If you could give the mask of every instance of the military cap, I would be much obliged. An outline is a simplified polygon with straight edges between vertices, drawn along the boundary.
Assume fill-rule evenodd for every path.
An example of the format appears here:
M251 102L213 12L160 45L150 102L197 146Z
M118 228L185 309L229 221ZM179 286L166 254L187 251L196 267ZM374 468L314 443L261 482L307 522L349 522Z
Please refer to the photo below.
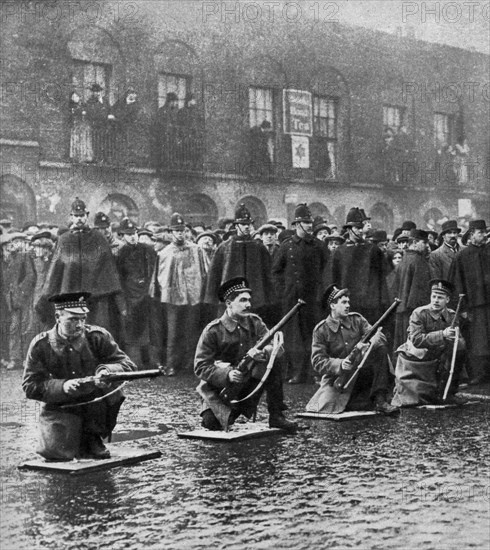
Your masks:
M313 223L312 215L310 210L306 203L302 203L296 206L294 215L295 217L291 224L302 223Z
M103 87L99 84L97 83L93 83L88 89L93 92L98 92L103 91Z
M55 310L64 310L73 313L82 314L88 312L87 301L91 294L90 292L83 292L67 293L56 295L49 298L49 302L54 303Z
M428 239L428 235L427 231L419 229L412 229L410 232L410 237L418 240L422 240L427 241Z
M323 309L327 309L330 305L332 303L336 300L342 297L342 296L349 295L349 290L346 288L340 288L335 284L331 284L325 291L322 298L321 303Z
M225 302L233 293L251 292L248 281L245 277L236 277L231 279L230 279L221 285L218 291L218 297L221 302Z
M346 222L343 227L345 228L354 227L362 227L363 222L367 219L365 214L363 210L361 211L358 207L354 207L349 210L346 218Z
M205 231L200 233L199 233L196 238L196 244L201 238L206 237L210 237L214 240L214 244L219 244L220 240L219 236L213 232L211 231Z
M98 212L95 214L94 221L94 227L100 228L103 229L110 227L110 220L108 216L108 215L103 212Z
M267 223L263 225L258 229L256 233L260 235L261 235L265 232L276 233L280 230L278 228L276 225Z
M173 213L171 217L169 228L172 231L184 231L186 227L184 220L181 214L177 213Z
M487 232L488 228L487 228L485 220L473 220L469 222L469 224L467 232L463 235L462 240L463 244L467 245L466 244L470 235L472 231L476 229L485 232Z
M86 205L83 200L79 199L77 196L71 206L71 214L79 215L88 214L88 212L86 208Z
M382 230L377 230L373 231L373 242L384 242L388 240L387 233L386 231Z
M118 233L122 235L124 234L131 235L136 233L137 231L137 227L135 223L128 218L124 218L120 223L119 230L118 228Z
M446 220L442 225L440 236L441 234L441 236L450 231L456 231L461 234L461 230L458 226L456 220Z
M416 225L413 221L407 220L409 221L404 221L401 227L401 231L406 231L404 230L411 231L412 229L416 229Z
M454 285L450 282L446 280L442 279L432 279L429 283L431 291L439 291L443 292L449 296L451 296L455 289Z
M251 214L248 208L242 203L238 207L235 212L235 216L234 223L237 224L251 224L255 221L251 218Z

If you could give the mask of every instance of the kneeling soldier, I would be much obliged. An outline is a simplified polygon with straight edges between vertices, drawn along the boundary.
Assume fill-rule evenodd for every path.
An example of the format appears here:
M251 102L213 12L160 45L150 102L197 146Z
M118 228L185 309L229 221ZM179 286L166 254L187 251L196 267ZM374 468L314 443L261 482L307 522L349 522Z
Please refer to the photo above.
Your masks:
M50 330L39 334L31 342L27 356L22 385L27 398L44 402L39 419L40 433L40 445L37 452L48 460L71 460L75 458L110 458L110 453L103 443L102 438L109 437L116 424L118 413L124 397L120 390L113 392L111 387L101 382L80 383L80 378L103 374L137 370L136 366L118 346L108 331L98 326L85 325L88 309L86 303L89 293L82 292L55 296L49 299L55 304L56 325ZM106 398L99 399L109 392Z
M350 301L348 288L340 289L332 285L325 291L322 301L322 306L330 311L328 317L319 323L313 331L312 348L312 364L315 371L322 375L322 385L333 385L335 381L344 371L354 374L355 367L348 357L352 350L357 346L361 353L366 353L369 343L360 344L361 339L372 329L369 323L360 313L350 312ZM389 367L387 357L387 343L384 335L379 330L371 340L373 344L372 349L364 365L359 371L345 410L361 410L370 409L374 406L376 411L387 415L397 413L399 409L386 402L389 388Z
M259 317L251 312L251 290L246 279L241 276L226 281L220 288L218 294L219 300L225 303L226 309L223 315L206 326L201 336L197 347L194 364L195 373L201 380L197 390L203 400L202 416L202 426L211 430L219 430L226 429L242 414L248 418L253 416L257 407L261 392L257 392L254 396L233 407L228 406L220 397L220 392L230 384L240 384L244 382L244 374L234 367L247 353L256 363L252 375L241 392L240 398L249 395L257 385L264 372L264 366L269 359L272 349L272 344L258 350L255 346L267 332L267 327ZM267 402L269 414L269 426L291 431L297 428L296 424L286 419L282 411L286 408L283 398L282 378L279 366L275 363L263 387L267 393Z
M410 406L441 403L445 386L448 379L449 369L457 328L451 327L455 314L453 310L447 308L451 295L454 291L453 285L447 281L439 279L430 280L431 294L431 300L429 304L415 309L410 316L407 342L401 345L397 350L398 356L395 372L396 382L395 391L392 403L398 406ZM465 343L461 336L458 340L454 374L446 403L463 404L465 400L455 396L458 386L459 375L465 358Z

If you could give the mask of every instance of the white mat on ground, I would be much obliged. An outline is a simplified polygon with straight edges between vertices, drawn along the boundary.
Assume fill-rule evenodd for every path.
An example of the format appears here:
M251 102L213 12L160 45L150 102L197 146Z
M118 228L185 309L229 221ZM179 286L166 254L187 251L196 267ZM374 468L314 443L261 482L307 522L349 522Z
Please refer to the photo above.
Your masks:
M344 421L351 420L373 416L377 415L376 411L348 411L346 412L333 414L333 413L310 412L298 413L296 415L297 417L308 418L322 419L338 421Z
M181 432L177 434L179 438L199 439L219 441L238 441L242 440L269 436L286 432L277 428L269 428L267 424L256 422L257 423L250 422L246 423L233 424L228 432L207 430L203 428L187 432Z

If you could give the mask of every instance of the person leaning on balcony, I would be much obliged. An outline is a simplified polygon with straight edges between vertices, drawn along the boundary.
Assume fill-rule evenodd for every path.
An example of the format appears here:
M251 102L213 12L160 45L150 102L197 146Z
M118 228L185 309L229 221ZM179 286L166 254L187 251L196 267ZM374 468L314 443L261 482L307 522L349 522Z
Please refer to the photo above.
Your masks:
M107 136L109 120L110 112L109 106L103 92L103 87L97 83L93 83L89 89L92 93L86 103L87 117L92 129L92 137L93 159L96 162L100 162L107 161L110 151L110 146L107 142Z
M156 162L159 167L167 167L177 166L179 162L178 157L178 149L177 145L178 139L178 118L179 104L178 97L173 91L166 94L166 100L164 105L158 109L156 120L154 127L154 142L156 149Z

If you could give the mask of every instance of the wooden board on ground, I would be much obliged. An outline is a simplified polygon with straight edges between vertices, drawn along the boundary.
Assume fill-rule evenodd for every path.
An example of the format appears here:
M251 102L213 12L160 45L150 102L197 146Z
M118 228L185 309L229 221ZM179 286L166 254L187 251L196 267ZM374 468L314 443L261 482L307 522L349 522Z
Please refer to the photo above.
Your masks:
M376 416L378 413L375 411L348 411L341 413L334 414L330 413L312 412L297 413L296 416L299 417L306 418L323 419L337 421L344 421L358 419L367 417L372 416Z
M160 457L162 453L157 450L147 450L107 445L111 453L111 458L99 460L91 459L80 459L62 462L54 462L46 461L42 458L31 460L19 465L19 470L33 470L57 473L63 473L71 475L79 475L112 468L118 466L135 464L142 461Z
M477 400L473 400L467 402L460 405L452 403L444 404L432 404L420 405L415 408L421 409L432 410L440 410L458 407L472 405L481 403L481 401Z
M233 424L228 432L207 430L203 428L187 432L181 432L177 434L179 438L197 439L219 441L239 441L243 440L263 437L285 433L283 430L276 428L269 428L267 424L249 422L244 424Z
M458 395L465 398L470 399L482 401L490 401L490 395L478 394L471 393L467 392L459 392Z

